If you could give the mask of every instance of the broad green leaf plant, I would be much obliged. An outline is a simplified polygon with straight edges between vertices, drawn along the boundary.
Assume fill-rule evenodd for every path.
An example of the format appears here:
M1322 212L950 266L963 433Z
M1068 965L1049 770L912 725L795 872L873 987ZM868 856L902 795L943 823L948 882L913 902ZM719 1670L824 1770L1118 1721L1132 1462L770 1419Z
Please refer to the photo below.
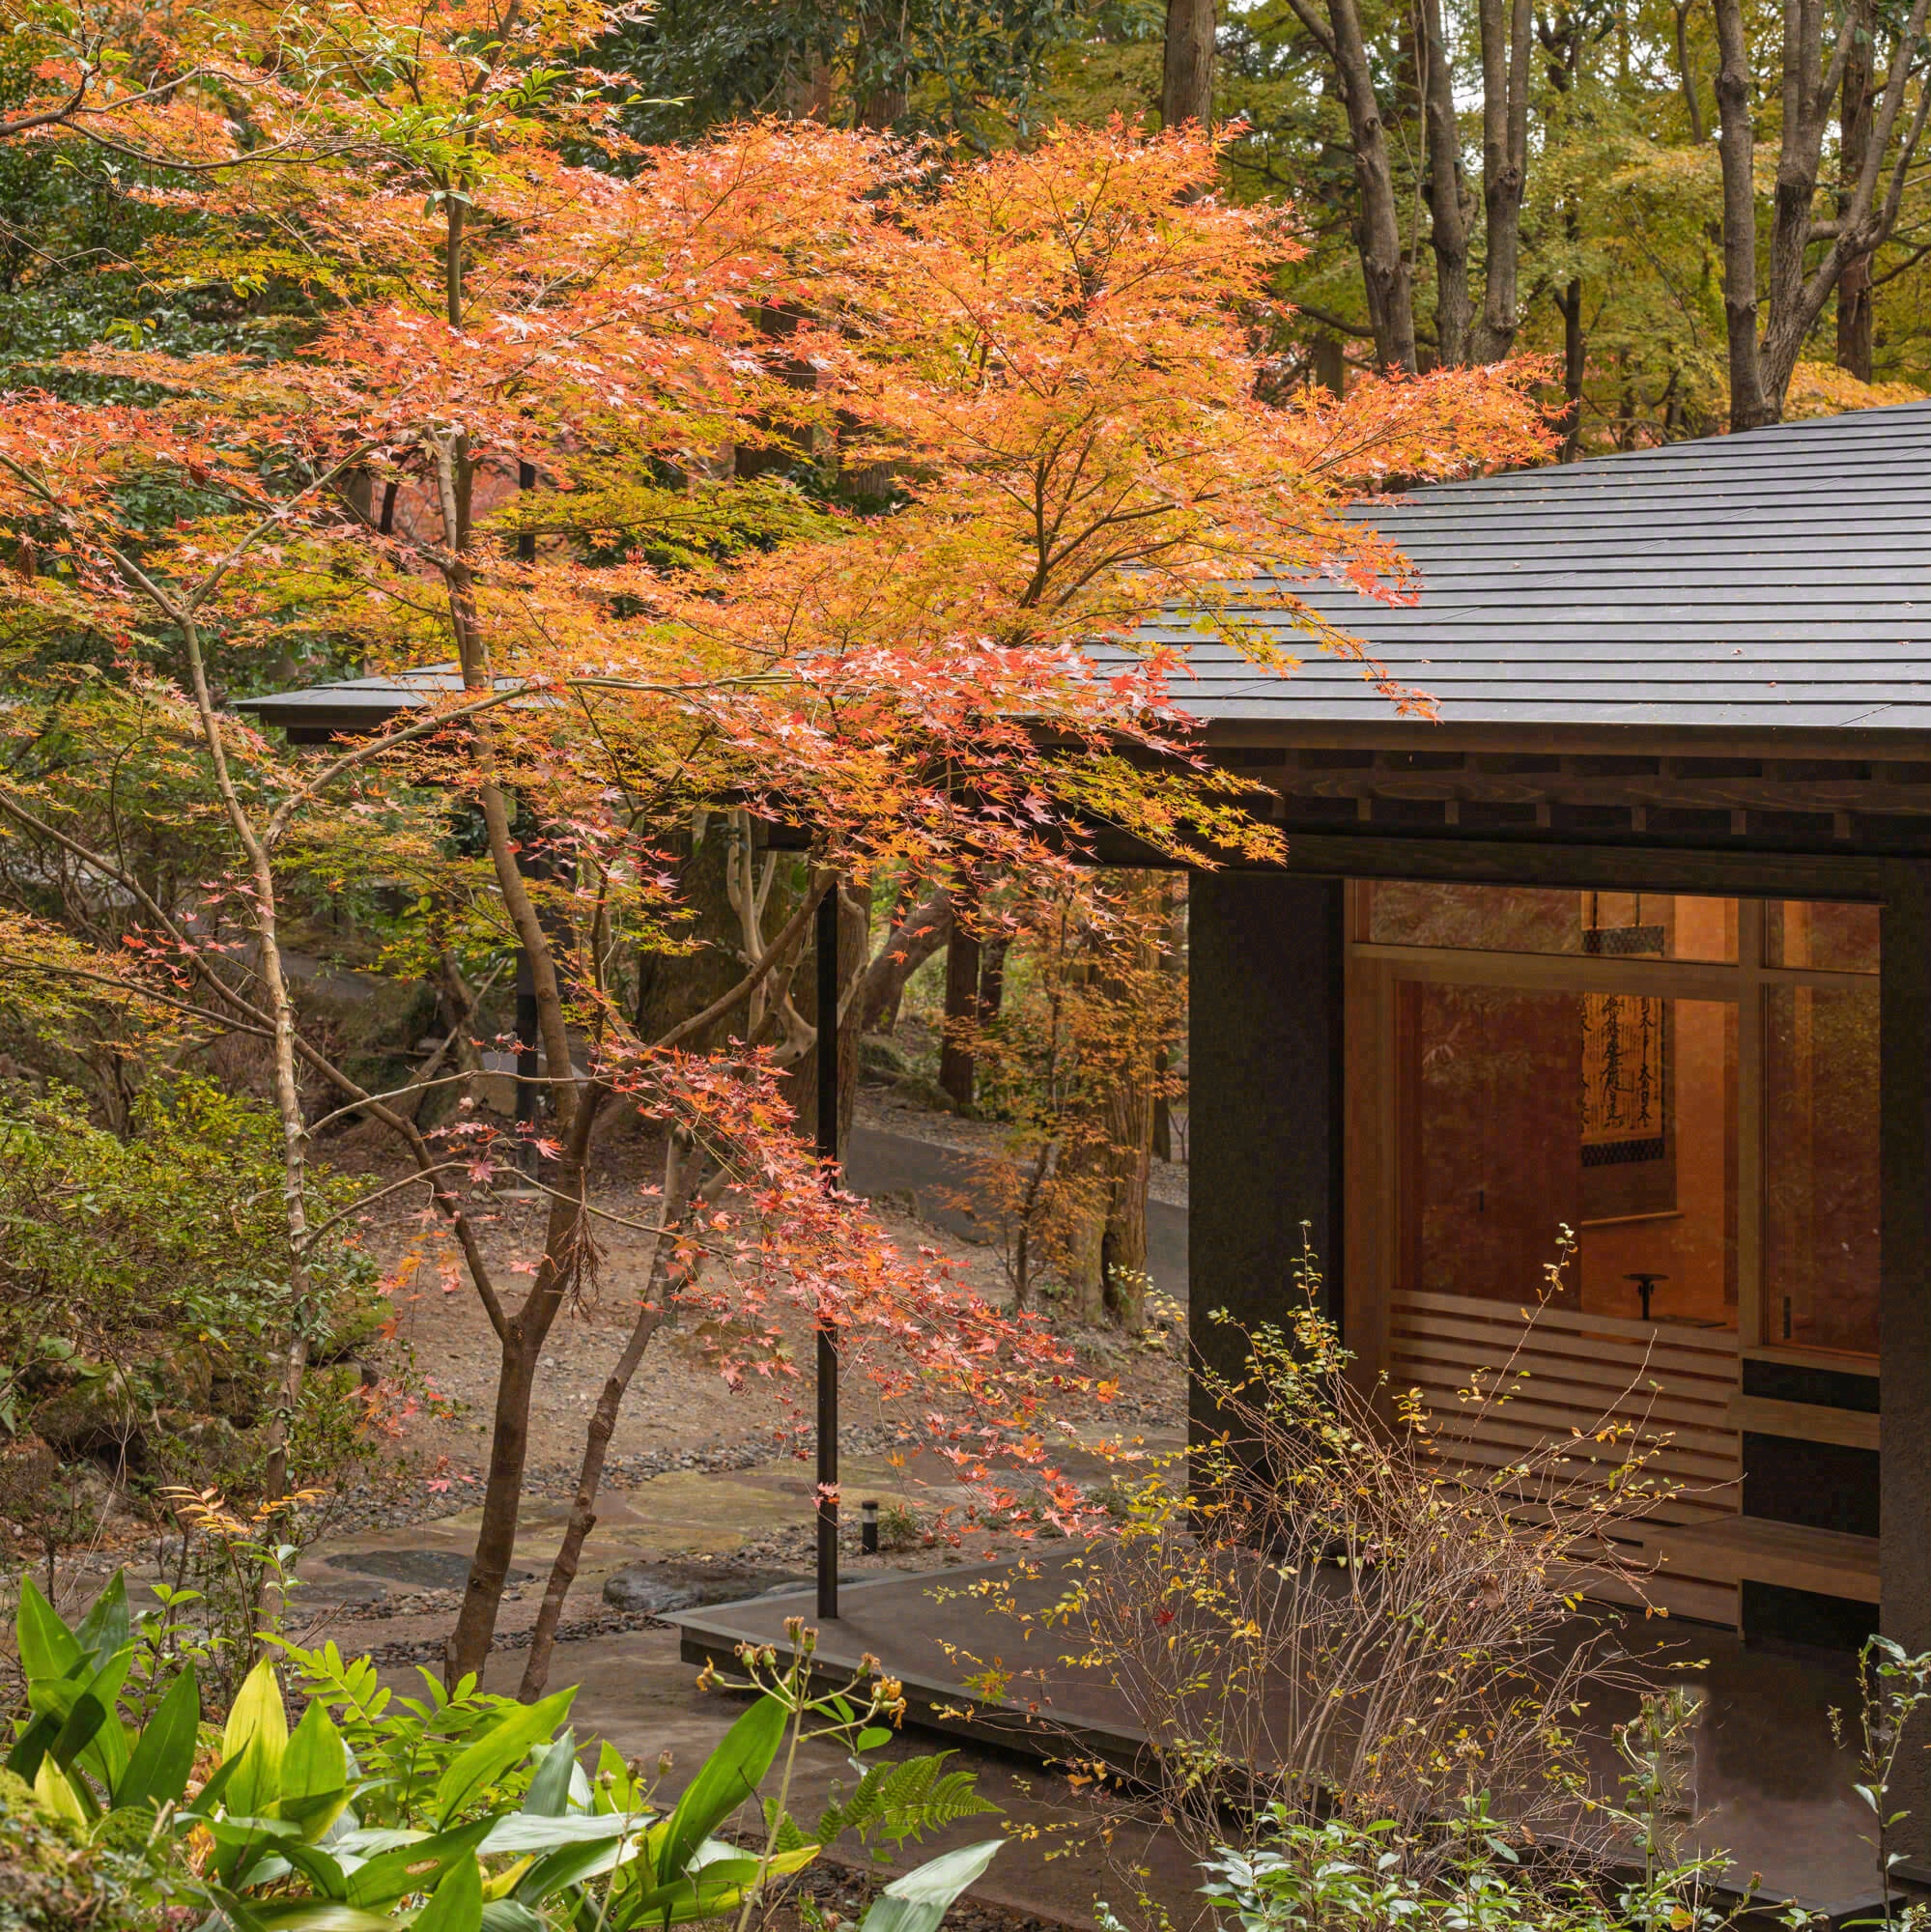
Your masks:
M793 1629L791 1662L747 1647L745 1677L725 1684L753 1699L679 1795L666 1800L652 1779L604 1741L588 1772L568 1722L574 1688L528 1705L482 1692L470 1677L447 1691L425 1670L423 1697L399 1696L379 1682L373 1661L277 1640L241 1683L218 1734L206 1723L191 1662L138 1698L127 1690L141 1646L120 1575L73 1628L25 1580L16 1634L28 1695L6 1760L44 1817L74 1834L144 1838L160 1888L200 1900L204 1932L367 1932L407 1923L415 1932L625 1932L730 1920L742 1932L773 1884L804 1869L838 1836L894 1846L991 1807L941 1755L867 1763L893 1737L904 1705L898 1687L872 1664L832 1692L812 1690L813 1632ZM951 1901L988 1867L999 1839L947 1853L888 1885L866 1918L870 1932L934 1932ZM859 1777L807 1832L787 1808L801 1744L841 1742ZM762 1820L761 1842L723 1835L746 1807ZM283 1673L307 1701L291 1728ZM776 1794L761 1795L776 1766Z

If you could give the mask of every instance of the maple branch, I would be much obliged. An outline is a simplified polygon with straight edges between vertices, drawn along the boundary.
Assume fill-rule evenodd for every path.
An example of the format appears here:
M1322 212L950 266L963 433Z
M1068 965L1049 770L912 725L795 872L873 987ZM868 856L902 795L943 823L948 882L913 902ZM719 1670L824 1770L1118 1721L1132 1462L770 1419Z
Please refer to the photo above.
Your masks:
M415 1075L401 1088L372 1097L381 1101L416 1096L410 1117L412 1123L419 1113L422 1095L440 1086L465 1082L471 1078L471 1070L464 1069L454 1074L437 1077L436 1072L458 1037L461 1027L452 1027ZM471 997L469 1010L472 1018L503 970L503 962L497 962ZM354 1104L335 1110L311 1125L311 1136L319 1135L324 1127L344 1115L357 1110Z
M96 69L87 55L74 56L81 71L72 95L64 104L0 123L0 140L57 124L94 145L142 164L180 172L210 173L276 158L298 143L293 137L213 160L189 160L133 147L85 125L86 117L101 118L122 114L131 107L171 97L210 74L232 86L246 89L263 85L263 80L224 67L197 66L128 96L97 104L86 104L87 90ZM350 142L337 147L321 146L308 151L315 159L353 153L359 143Z
M104 856L79 843L25 809L0 788L0 811L6 811L43 836L52 840L83 864L97 869L133 895L159 926L186 950L191 952L185 934L152 897L138 880Z
M243 1017L222 1019L189 1004L143 989L128 988L136 997L153 999L234 1031L270 1038L275 1037L272 1018L211 970L179 928L132 876L105 857L77 842L22 808L0 790L0 807L129 891L182 948L205 982ZM389 1095L376 1095L358 1084L298 1032L293 1042L297 1056L338 1090L352 1096L350 1104L326 1118L329 1122L348 1112L362 1110L402 1138L421 1172L437 1165L419 1127L384 1104ZM477 1296L499 1339L506 1330L506 1319L476 1237L460 1204L443 1190L436 1190L437 1203L457 1235ZM125 983L71 967L63 970L115 986Z
M544 1051L553 1072L572 1066L567 1023L554 959L520 867L505 796L497 779L493 741L487 731L477 733L479 779L475 794L482 812L490 855L502 899L529 965ZM465 689L472 691L495 683L486 644L478 632L474 602L474 576L462 549L467 525L466 502L458 499L456 463L461 432L451 431L432 438L447 561L440 565ZM569 1139L580 1101L568 1084L557 1087L554 1099L559 1125Z
M68 102L61 106L0 123L0 141L56 123L66 124L70 116L79 110L87 93L89 78L84 69L80 79Z
M202 965L177 927L122 867L82 846L27 812L0 792L0 806L41 830L77 857L99 867L105 875L125 884L196 960L205 980L226 1002L247 1015L256 1025L237 1028L279 1038L276 1021ZM421 1130L371 1094L291 1026L291 1052L403 1139L420 1171L436 1165ZM440 1188L434 1195L457 1236L476 1293L495 1332L500 1338L507 1332L507 1321L476 1236L459 1203ZM190 618L131 560L113 549L114 559L191 640L191 662L200 669L198 634ZM0 451L0 466L25 483L54 508L59 504L41 480ZM220 778L226 778L225 753L217 731L210 750ZM205 677L199 678L204 722L213 714L207 702Z
M354 1104L404 1140L420 1171L436 1165L432 1149L416 1124L387 1106L384 1099L363 1088L298 1033L295 1041L296 1051L304 1062L351 1098ZM496 1291L479 1242L460 1203L444 1189L436 1188L433 1197L460 1242L474 1289L498 1341L507 1334L507 1318Z
M656 1236L677 1232L677 1224L645 1224L598 1206L582 1196L564 1193L540 1180L525 1178L523 1184L598 1218L632 1231Z
M133 1001L149 1001L200 1019L224 1030L264 1037L273 1037L271 1026L241 1023L175 997L99 972L51 961L35 961L0 952L0 964L12 965L19 971L82 980L115 989Z
M427 1180L443 1172L466 1171L469 1164L462 1161L442 1162L427 1170L411 1173L365 1195L309 1230L305 1239L311 1247L328 1230L342 1221L356 1215L386 1196Z
M247 551L268 531L286 519L292 510L313 492L328 487L339 474L355 467L383 444L368 442L342 459L334 467L267 511L257 525L233 545L225 556L213 565L189 597L184 612L198 611ZM140 580L152 594L157 594L145 575ZM126 562L118 549L113 552L118 561Z

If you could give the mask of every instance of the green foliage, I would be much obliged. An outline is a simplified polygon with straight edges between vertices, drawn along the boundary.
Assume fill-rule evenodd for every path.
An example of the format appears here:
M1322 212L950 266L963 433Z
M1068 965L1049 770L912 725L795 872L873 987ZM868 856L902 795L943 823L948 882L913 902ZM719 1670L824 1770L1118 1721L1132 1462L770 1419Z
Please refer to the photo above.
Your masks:
M1509 1842L1508 1827L1491 1817L1479 1799L1435 1828L1432 1835L1449 1842L1445 1858L1434 1846L1420 1859L1392 1820L1358 1826L1335 1818L1317 1824L1276 1805L1263 1822L1260 1844L1247 1851L1225 1849L1205 1863L1208 1903L1236 1919L1243 1932L1345 1932L1345 1928L1403 1925L1419 1932L1629 1932L1633 1926L1679 1932L1719 1932L1739 1916L1713 1896L1727 1861L1719 1856L1649 1868L1640 1879L1616 1885L1586 1865L1570 1868L1523 1859ZM1807 1915L1793 1908L1781 1921L1795 1928L1807 1922Z
M152 1932L170 1923L171 1900L185 1899L186 1888L158 1869L147 1854L146 1833L92 1833L39 1803L30 1787L14 1774L0 1769L0 1932Z
M121 1137L94 1123L71 1089L0 1101L0 1435L37 1433L63 1455L100 1454L127 1461L147 1480L214 1481L246 1488L253 1453L247 1429L263 1408L293 1315L282 1210L280 1131L270 1110L188 1074L156 1075L134 1098L129 1134ZM368 1332L382 1310L372 1263L347 1242L324 1240L314 1256L322 1314L310 1350L323 1364ZM355 1448L357 1376L317 1377L297 1430L295 1479L325 1477ZM318 1216L353 1197L355 1183L323 1176L314 1190Z
M868 1766L849 1796L837 1795L820 1817L812 1835L825 1844L848 1832L856 1834L862 1843L880 1842L896 1845L967 1817L992 1812L998 1808L978 1793L972 1773L945 1769L951 1751Z
M568 1709L570 1692L527 1708L513 1698L480 1691L473 1677L466 1677L451 1691L427 1670L418 1668L424 1694L403 1697L381 1684L368 1657L346 1659L332 1640L314 1650L278 1640L300 1693L328 1711L369 1784L359 1803L364 1819L390 1829L445 1828L503 1803L519 1802L534 1771L522 1762L537 1744L547 1744Z
M861 1932L935 1932L955 1899L987 1869L1003 1841L986 1840L943 1854L887 1886L861 1919Z
M962 134L979 145L991 145L1036 129L1053 56L1073 40L1091 10L1082 0L995 0L989 5L964 6L953 0L920 0L884 10L868 4L823 7L786 0L774 4L666 0L618 40L616 52L638 85L626 117L633 130L647 140L680 139L737 117L816 100L832 118Z
M528 1705L477 1692L472 1680L447 1694L425 1673L427 1696L395 1698L379 1684L370 1659L277 1645L308 1699L298 1723L289 1724L278 1665L262 1657L239 1688L217 1740L200 1722L199 1697L191 1666L159 1678L117 1576L79 1624L70 1628L28 1581L23 1588L15 1631L29 1699L16 1717L0 1806L26 1814L16 1827L0 1816L0 1860L16 1842L32 1854L15 1883L0 1865L0 1915L11 1908L10 1884L42 1917L15 1914L34 1932L154 1923L156 1900L193 1899L208 1932L367 1932L411 1923L416 1932L542 1932L568 1924L622 1932L744 1916L773 1882L802 1868L846 1830L895 1842L989 1807L941 1757L868 1772L818 1833L808 1839L783 1807L797 1744L810 1723L859 1753L876 1750L892 1735L875 1720L894 1708L895 1688L878 1679L868 1694L814 1696L800 1662L766 1679L755 1697L668 1809L607 1743L593 1779L579 1765L574 1733L559 1728L575 1697L574 1689ZM934 1932L951 1901L986 1868L997 1841L947 1855L896 1881L873 1908L877 1932ZM766 1805L767 1840L760 1852L717 1836L784 1754L777 1797ZM99 1917L75 1876L119 1888ZM116 1918L123 1892L151 1909Z

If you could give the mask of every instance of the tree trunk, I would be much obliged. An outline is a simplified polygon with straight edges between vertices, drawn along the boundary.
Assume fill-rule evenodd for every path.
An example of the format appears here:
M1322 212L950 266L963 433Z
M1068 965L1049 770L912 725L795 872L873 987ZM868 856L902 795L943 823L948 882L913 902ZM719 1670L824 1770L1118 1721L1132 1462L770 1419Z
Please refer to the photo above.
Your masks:
M876 953L866 965L849 1017L854 1035L895 1031L899 1004L906 982L930 956L949 942L951 931L951 905L948 894L941 888L911 906L900 905Z
M1840 222L1850 215L1870 145L1874 101L1872 58L1868 31L1859 31L1847 55L1840 96L1840 180L1836 213ZM1861 382L1872 382L1874 344L1870 251L1860 251L1846 258L1839 279L1836 299L1836 364Z
M652 1337L665 1322L671 1290L665 1264L671 1246L668 1232L685 1205L695 1172L684 1138L672 1130L667 1144L658 1234L653 1242L643 1292L633 1327L601 1393L588 1429L572 1507L532 1632L528 1655L518 1695L525 1704L543 1695L562 1610L578 1572L582 1546L596 1522L595 1505L609 1447L629 1384Z
M277 888L270 850L257 831L229 772L222 727L208 683L198 623L190 611L172 613L184 639L194 704L224 813L245 854L253 886L251 918L256 943L255 968L268 994L271 1018L275 1096L282 1136L284 1225L289 1254L290 1317L275 1405L270 1419L264 1487L266 1500L276 1500L287 1494L289 1445L304 1384L316 1311L309 1262L310 1237L306 1210L307 1125L298 1072L296 1010L280 950Z
M1468 362L1473 309L1469 291L1467 225L1461 170L1461 142L1454 97L1454 81L1443 31L1440 0L1422 0L1420 60L1428 162L1427 186L1436 284L1436 353L1439 366L1458 367Z
M501 1338L490 1463L482 1502L482 1517L457 1622L446 1647L444 1678L451 1689L467 1675L482 1676L490 1653L507 1573L515 1553L536 1371L550 1330L575 1285L588 1236L578 1202L586 1182L585 1166L600 1095L591 1087L577 1097L550 1202L544 1251L530 1292Z
M955 923L948 947L943 1042L938 1082L956 1110L965 1115L971 1111L974 1097L974 1053L971 1036L980 1019L980 979L981 945L977 937Z
M516 1539L536 1367L551 1326L578 1278L587 1238L579 1201L602 1090L593 1083L574 1081L562 984L550 933L539 917L521 868L510 803L497 777L494 723L486 718L472 725L476 786L492 867L510 924L527 959L543 1049L552 1079L548 1092L563 1146L550 1203L544 1249L529 1294L500 1334L500 1362L491 1457L477 1539L462 1605L445 1654L445 1679L451 1686L485 1667ZM467 691L488 690L491 681L478 625L473 578L465 554L469 539L471 467L462 435L444 434L433 445L446 554L442 564L451 628Z
M1788 0L1783 15L1781 128L1770 240L1767 315L1759 343L1754 301L1743 302L1746 287L1754 298L1755 209L1749 186L1749 75L1740 0L1715 0L1722 61L1718 87L1723 132L1725 301L1731 362L1731 427L1738 430L1779 420L1792 373L1810 332L1837 289L1848 262L1871 255L1894 228L1905 186L1931 110L1931 90L1921 87L1910 121L1900 126L1906 94L1925 26L1928 0L1912 0L1910 15L1895 34L1890 69L1863 132L1862 168L1854 182L1844 176L1838 220L1820 234L1812 216L1824 141L1860 35L1867 38L1873 17L1868 0L1857 0L1840 25L1828 71L1823 60L1821 0ZM1887 161L1891 171L1881 200L1878 174ZM1811 249L1821 241L1824 251L1811 268Z
M1473 359L1486 364L1508 356L1519 327L1519 272L1521 212L1526 185L1528 81L1532 21L1530 0L1479 0L1484 96L1484 196L1487 248L1483 315L1472 345Z
M1704 117L1690 64L1687 32L1688 15L1695 0L1672 0L1674 18L1674 43L1679 81L1692 146L1701 147L1705 137Z
M1109 1321L1135 1334L1143 1328L1148 1253L1147 1213L1153 1134L1155 1065L1150 1062L1135 1066L1110 1096L1108 1129L1112 1145L1112 1186L1099 1248L1103 1305Z
M1579 278L1571 278L1557 301L1564 327L1564 377L1565 406L1560 461L1575 462L1579 452L1584 378L1586 369L1586 347L1582 324L1582 284Z
M577 1486L563 1537L550 1572L518 1694L524 1703L533 1702L544 1693L562 1608L578 1573L582 1546L597 1520L595 1506L608 1449L627 1388L649 1342L666 1318L662 1307L640 1306L623 1350L604 1385L590 1422Z
M890 129L905 114L908 103L904 73L904 47L901 27L902 14L891 0L873 0L861 11L859 46L855 75L857 94L855 112L858 127L877 130Z
M1780 416L1780 399L1767 394L1758 338L1757 244L1751 79L1741 0L1713 0L1719 56L1716 86L1720 130L1725 317L1730 401L1730 429L1745 430L1775 421Z
M986 942L983 947L979 985L979 1015L981 1023L988 1023L998 1018L1003 1009L1006 968L1009 943L1008 938L1002 936Z
M1213 71L1217 23L1214 0L1168 0L1165 22L1160 106L1163 127L1173 129L1194 123L1206 129L1211 123Z
M1402 242L1400 219L1384 125L1355 0L1327 0L1333 38L1329 44L1350 128L1357 195L1357 236L1377 364L1385 371L1417 369L1411 280Z
M1345 346L1341 337L1330 330L1322 330L1314 337L1311 348L1313 381L1338 400L1345 394L1346 369Z

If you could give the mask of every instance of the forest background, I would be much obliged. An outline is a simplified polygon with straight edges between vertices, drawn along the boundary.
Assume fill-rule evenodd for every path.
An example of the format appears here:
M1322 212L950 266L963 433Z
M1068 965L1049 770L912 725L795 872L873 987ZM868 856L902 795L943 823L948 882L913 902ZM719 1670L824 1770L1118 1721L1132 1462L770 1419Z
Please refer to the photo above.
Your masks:
M972 8L926 0L868 8L668 1L636 27L634 56L644 91L666 99L639 111L654 134L682 135L732 112L813 112L882 127L944 130L988 145L1024 141L1053 122L1122 114L1157 126L1207 120L1228 128L1222 189L1234 198L1292 204L1310 250L1282 279L1303 325L1280 356L1279 381L1339 386L1351 367L1429 369L1528 353L1549 357L1548 406L1567 457L1915 396L1931 375L1925 305L1926 184L1917 159L1924 123L1925 9L1875 0L1776 7L1742 0L1102 0L1095 6L1027 0Z

